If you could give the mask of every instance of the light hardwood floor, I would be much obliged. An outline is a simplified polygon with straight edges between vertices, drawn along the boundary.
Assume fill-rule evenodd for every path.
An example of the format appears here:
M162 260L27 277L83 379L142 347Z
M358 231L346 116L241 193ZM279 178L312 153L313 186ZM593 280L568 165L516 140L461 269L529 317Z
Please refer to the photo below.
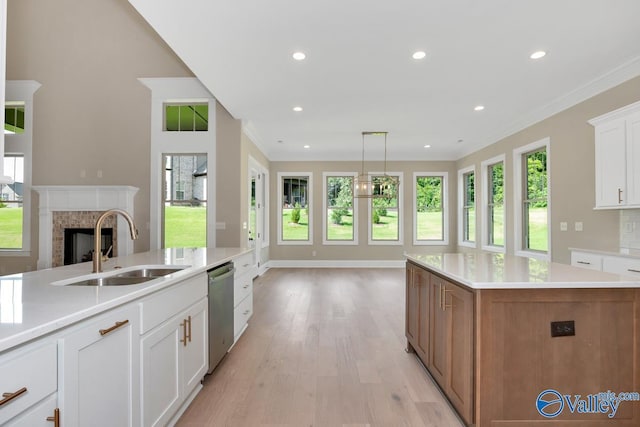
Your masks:
M272 269L254 281L254 312L246 332L212 375L206 377L203 389L179 421L179 427L212 426L411 426L458 427L462 426L415 356L404 351L405 269Z

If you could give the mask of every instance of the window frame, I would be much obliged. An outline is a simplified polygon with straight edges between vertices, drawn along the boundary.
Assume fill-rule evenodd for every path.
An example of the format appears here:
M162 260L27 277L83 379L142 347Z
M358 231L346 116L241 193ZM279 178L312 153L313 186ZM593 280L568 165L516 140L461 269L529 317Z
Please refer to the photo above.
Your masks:
M368 235L368 245L374 246L381 245L404 245L403 208L404 208L403 201L403 193L401 185L404 176L403 172L386 172L387 175L398 179L397 203L398 215L398 240L374 240L372 235L373 233L373 223L372 219L373 207L373 198L368 199L368 217L367 221ZM384 172L369 172L368 174L369 180L373 181L373 177L382 176L385 174Z
M195 153L207 154L208 173L207 180L207 247L216 247L216 206L216 145L216 100L197 78L138 78L140 82L151 90L151 128L149 209L150 223L149 227L150 239L150 250L162 249L163 228L162 207L163 200L162 187L164 168L162 161L163 155L175 155ZM163 131L164 123L164 104L169 103L201 103L206 101L209 106L208 131L186 132Z
M277 177L277 198L278 202L277 229L277 245L313 245L313 172L278 172ZM282 197L283 187L283 178L299 178L301 177L307 177L308 187L307 191L308 197L308 236L308 240L283 240L282 236L283 228L282 220L283 212L283 201Z
M352 178L352 190L353 188L353 183L359 173L356 172L323 172L323 211L322 215L323 219L323 245L358 245L358 203L357 198L353 197L353 192L352 197L353 238L349 240L331 240L328 238L329 220L327 213L328 207L328 187L327 183L328 179L332 177L339 178L348 177Z
M547 137L513 150L514 174L514 234L515 248L514 252L517 256L521 256L549 261L551 258L551 250L552 246L551 235L551 166L550 139L551 138ZM523 205L524 201L524 181L523 160L524 156L530 153L541 150L545 148L547 157L546 168L547 194L547 252L528 249L524 247L525 240L524 235L525 231L524 209Z
M458 170L458 245L465 247L476 248L478 239L478 229L477 225L478 215L477 183L475 165L472 165L465 168ZM475 212L474 225L475 235L473 241L469 240L465 240L464 229L465 195L466 197L465 184L465 176L470 174L473 174L474 178L474 186L473 190L474 196L474 202L473 207Z
M413 244L413 246L449 245L449 212L448 189L448 172L413 172ZM418 191L417 180L420 177L442 177L442 202L443 224L443 240L418 239L418 218L417 189Z
M507 237L506 216L507 197L506 182L506 157L504 153L500 155L481 162L482 198L481 202L482 208L483 218L481 218L482 238L482 249L493 252L502 253L506 252ZM490 210L491 176L488 169L502 162L503 172L503 200L502 204L503 208L503 227L504 244L501 246L490 243L491 222Z
M32 202L31 198L32 182L32 162L33 116L34 104L33 99L35 92L42 86L39 82L32 80L23 80L17 81L7 80L5 88L5 100L24 102L24 118L25 124L23 133L9 134L4 134L4 152L9 155L23 155L24 167L23 198L22 203L23 209L22 222L22 245L21 249L0 248L0 256L31 256L31 224Z

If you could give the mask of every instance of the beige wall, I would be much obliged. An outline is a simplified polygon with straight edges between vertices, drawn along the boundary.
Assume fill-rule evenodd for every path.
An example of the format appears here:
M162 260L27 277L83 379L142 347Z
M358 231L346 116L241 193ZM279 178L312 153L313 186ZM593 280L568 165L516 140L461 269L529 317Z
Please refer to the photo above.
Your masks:
M224 224L225 228L217 230L216 237L216 247L234 247L245 246L243 238L242 222L246 220L246 209L242 209L243 193L246 198L246 168L243 174L242 165L246 163L241 158L241 122L233 118L222 105L216 102L216 205L216 221Z
M140 237L135 244L135 252L149 249L149 209L150 91L136 80L140 77L179 77L192 76L191 72L139 15L126 0L59 0L55 1L21 0L8 2L7 80L36 80L43 85L34 96L33 171L33 185L132 185L140 188L135 200L135 218L140 230ZM32 238L32 257L0 258L5 273L35 269L38 246L37 214L38 198L34 193L31 216ZM86 177L80 176L84 169Z
M502 154L506 155L505 181L507 233L507 251L512 254L514 249L513 164L513 149L549 137L550 141L551 183L551 223L552 261L570 263L570 247L615 251L619 251L619 210L593 210L595 203L595 167L594 128L586 122L592 118L621 107L640 100L640 77L637 77L525 129L469 156L459 160L456 165L457 170L474 164L479 174L481 161ZM578 221L583 222L584 231L576 232L573 225ZM565 232L560 232L560 222L568 222L569 230ZM477 229L484 218L478 215Z
M271 162L270 179L270 259L278 260L402 260L404 252L454 251L455 247L455 222L449 221L449 246L414 246L412 235L412 196L413 189L412 182L414 172L449 172L449 200L450 208L454 208L456 203L455 182L455 162L387 162L387 172L404 172L401 184L405 206L401 214L404 222L403 237L403 245L368 245L368 207L366 199L358 200L358 245L323 245L323 227L322 223L323 213L323 172L357 172L361 170L361 162ZM312 221L313 245L277 245L277 220L279 213L277 198L277 181L279 172L309 172L313 173L312 184ZM366 162L367 170L383 171L382 162ZM312 251L316 251L316 257L312 256Z

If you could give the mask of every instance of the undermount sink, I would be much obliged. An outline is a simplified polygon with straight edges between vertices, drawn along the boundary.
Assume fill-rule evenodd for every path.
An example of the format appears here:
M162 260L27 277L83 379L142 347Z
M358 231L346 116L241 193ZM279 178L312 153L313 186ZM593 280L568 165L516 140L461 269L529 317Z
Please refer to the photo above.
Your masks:
M141 284L149 281L167 276L180 271L189 266L172 266L160 265L152 266L146 265L144 266L136 266L118 270L96 274L92 274L51 283L52 285L65 286L121 286Z

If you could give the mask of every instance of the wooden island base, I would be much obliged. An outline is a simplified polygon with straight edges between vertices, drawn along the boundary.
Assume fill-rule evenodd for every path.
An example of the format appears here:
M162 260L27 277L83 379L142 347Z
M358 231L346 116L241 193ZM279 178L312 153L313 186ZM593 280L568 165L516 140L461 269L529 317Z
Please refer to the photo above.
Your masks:
M407 306L406 333L409 350L414 350L466 424L478 427L585 427L640 426L640 401L623 401L616 407L607 401L611 394L602 395L598 393L636 393L627 397L634 399L640 391L639 353L640 331L640 290L636 288L586 289L579 288L509 289L471 289L412 262L407 262ZM547 418L539 412L537 405L539 395L546 390L551 390L540 397L541 412L550 415L559 412L556 416ZM559 400L544 407L544 401Z

